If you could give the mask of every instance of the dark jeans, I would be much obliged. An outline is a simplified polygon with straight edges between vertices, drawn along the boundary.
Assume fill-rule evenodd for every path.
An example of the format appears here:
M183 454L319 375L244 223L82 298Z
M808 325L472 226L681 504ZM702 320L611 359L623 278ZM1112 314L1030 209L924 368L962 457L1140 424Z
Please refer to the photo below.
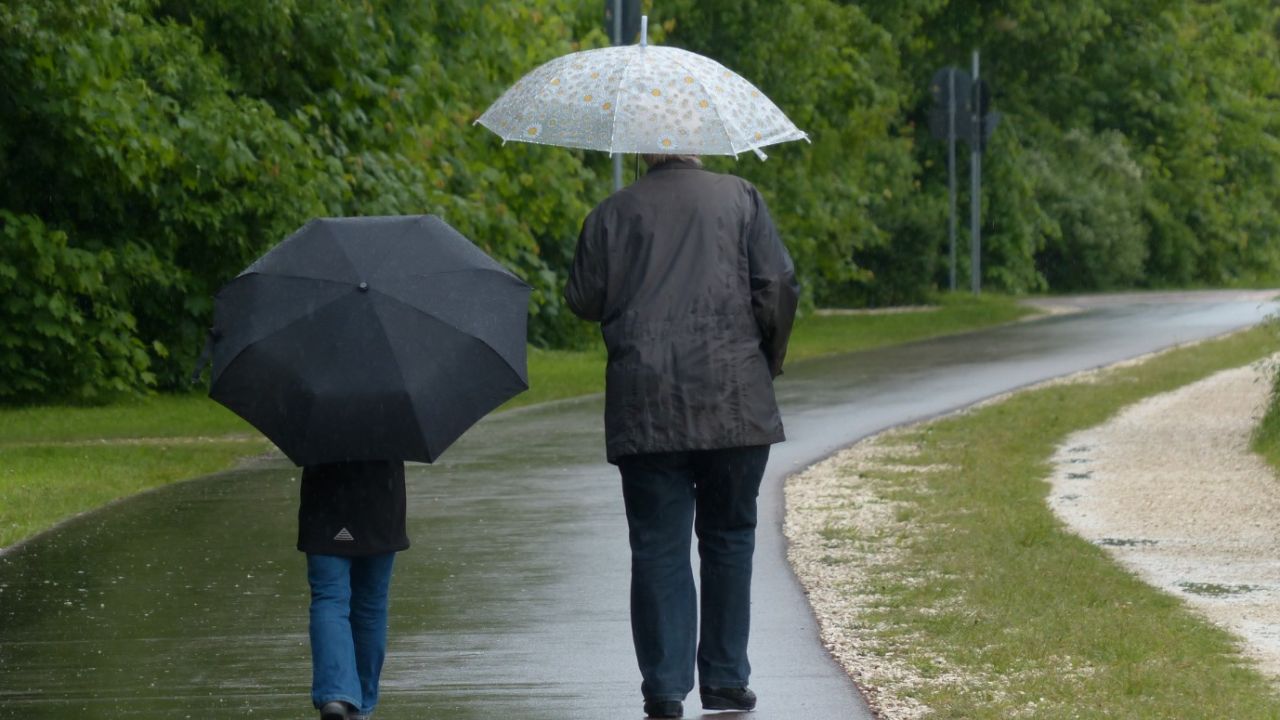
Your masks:
M695 661L701 686L745 687L750 673L747 651L750 610L750 591L759 487L769 454L769 445L715 450L630 455L619 459L632 554L631 617L634 645L643 680L642 693L646 700L682 700L693 689ZM701 583L701 627L699 632L699 609L690 560L691 529L697 532Z

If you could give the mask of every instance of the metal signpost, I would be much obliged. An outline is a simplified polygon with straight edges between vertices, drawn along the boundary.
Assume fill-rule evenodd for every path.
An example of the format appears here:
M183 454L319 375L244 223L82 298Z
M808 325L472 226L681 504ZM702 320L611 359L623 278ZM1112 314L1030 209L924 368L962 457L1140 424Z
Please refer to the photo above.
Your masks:
M605 28L613 45L624 45L629 43L639 30L640 18L640 0L605 0ZM612 155L613 168L614 191L619 191L623 187L622 170L622 156L619 152Z
M981 156L987 141L999 122L1001 114L989 111L990 93L988 85L980 79L979 53L975 50L973 54L973 77L954 67L945 67L935 73L929 86L935 105L930 114L930 130L933 136L948 143L949 234L949 288L954 292L957 286L956 269L957 260L956 247L957 223L956 140L963 139L969 143L971 152L971 289L974 294L980 293L981 253Z
M980 139L982 123L982 110L980 106L980 75L979 52L974 49L972 63L972 76L974 83L974 101L972 105L971 127L973 134L970 139L971 153L971 239L970 243L971 255L971 289L973 294L978 295L981 289L980 271L981 255L981 144Z
M930 128L934 137L946 141L948 149L948 169L949 207L948 229L949 245L949 287L953 292L956 288L957 185L956 160L956 140L970 136L971 113L970 109L971 79L964 71L954 67L946 67L935 73L931 82L930 90L935 104L930 116Z

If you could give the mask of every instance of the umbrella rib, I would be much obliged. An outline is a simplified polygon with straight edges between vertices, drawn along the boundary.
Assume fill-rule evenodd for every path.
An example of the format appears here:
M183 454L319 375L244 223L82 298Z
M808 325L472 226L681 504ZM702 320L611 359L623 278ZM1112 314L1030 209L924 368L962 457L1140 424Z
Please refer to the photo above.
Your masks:
M524 283L508 272L500 269L479 267L466 267L447 270L423 274L424 273L409 273L402 277L412 277L425 278L462 273L482 272L495 274L508 279L514 279L522 283Z
M527 390L528 385L511 366L505 357L491 345L475 335L464 333L464 337L470 341L479 343L503 361L502 365L508 369ZM439 317L403 302L392 296L383 294L387 300L415 311L422 312L428 317L446 326L462 332L459 328ZM428 424L427 419L420 415L418 407L406 391L405 395L409 400L407 404L420 428L425 428ZM395 365L400 387L408 387L404 373L399 369L401 365L398 361ZM437 451L424 439L424 445L431 456L438 456L443 450ZM393 356L399 356L393 345L389 343L388 348ZM384 323L380 312L374 310L380 324Z
M423 314L454 330L474 338L486 346L500 357L504 357L498 349L488 342L480 338L473 335L468 331L445 318L435 313L404 301L392 295L379 292L380 295L402 306ZM485 272L494 272L496 271L481 270Z
M246 273L238 276L228 283L227 286L242 279L257 276L285 279L294 279L333 284L353 286L356 284L348 280L340 280L324 277L320 277L312 275L305 275L290 273L275 273L277 272L265 273L257 271L251 273Z
M302 441L300 444L303 448L309 446L315 425L310 422L310 415L315 414L309 411L307 421L303 426L305 430ZM403 374L399 369L399 365L397 363L395 371L399 381L398 386L405 387L405 380ZM383 326L384 330L381 336L386 339L385 324L380 315L375 309L374 314L379 324ZM417 415L417 411L412 402L407 404L413 410L414 418L421 427L422 419ZM387 346L390 353L394 355L394 352L388 340ZM314 402L310 409L314 411Z
M353 259L335 233L331 223L321 223L321 228L326 232L329 239L346 261L348 267L354 276L356 273L356 265Z
M237 282L242 278L246 278L256 275L264 275L272 278L295 279L354 287L356 283L349 280L337 280L329 278L291 274L279 274L275 273L267 274L255 272L251 274L238 276L230 282ZM475 268L460 268L430 273L409 273L401 277L410 277L427 278L442 275L470 272L484 272L497 274L510 279L514 277L506 271L498 269L473 267Z
M311 311L296 318L271 331L271 336L280 333L313 316L316 311L327 307L344 299L342 296L338 296L311 309ZM253 342L248 343L243 347L232 357L227 361L225 367L229 367L245 353L249 349L263 338L258 339ZM324 280L324 282L338 282L336 281Z
M614 119L611 130L609 148L609 153L611 157L615 152L615 146L618 129L622 95L626 82L636 51L625 52L624 56L625 60L622 71L622 76L616 89L613 109ZM644 53L643 47L639 52Z
M800 139L809 140L807 133L796 128L794 133L785 130L766 138L757 143L750 142L740 151L734 145L732 135L726 130L725 134L734 153L735 157L741 152L752 151L763 159L767 156L759 149L771 144ZM706 85L682 60L679 55L673 56L674 62L696 79L699 84L706 90ZM730 122L721 113L718 103L713 105L713 109L721 122L721 126L727 128ZM742 132L742 127L735 122L732 124L737 131ZM714 63L726 72L734 72L718 63ZM767 101L772 102L761 92L761 97ZM735 73L733 74L746 82L750 83ZM741 134L746 138L746 133Z
M736 157L739 152L735 146L732 135L728 129L729 124L727 119L721 113L718 102L712 102L712 108L720 122L720 126L727 140L730 149ZM711 97L711 93L707 91L707 87L703 80L683 62L679 55L673 55L673 61L691 77L694 77L707 95ZM734 122L734 127L740 131L742 129ZM725 67L724 71L729 71Z
M386 330L386 324L376 304L373 304L374 314L383 330L381 336L387 340L387 347L389 354L394 357L398 356L393 343L390 340L390 335ZM419 426L419 429L424 428L423 418L419 416L417 408L409 397L406 389L403 394L409 399L407 404ZM404 374L401 370L399 362L393 363L398 382L396 387L407 388L407 384ZM431 455L432 449L426 446L426 442L424 437L424 446ZM384 294L384 296L399 303L396 299Z
M556 78L563 74L563 67L569 64L578 52L550 60L537 68L528 75L531 80L534 75L539 81L536 85L530 81L517 97L513 96L510 102L516 109L513 115L513 125L521 128L540 123L541 115L533 113L532 108L539 107L539 103L556 102L549 94ZM540 133L531 139L516 129L516 140L538 144L556 144L540 140L545 133ZM513 89L522 85L521 81Z

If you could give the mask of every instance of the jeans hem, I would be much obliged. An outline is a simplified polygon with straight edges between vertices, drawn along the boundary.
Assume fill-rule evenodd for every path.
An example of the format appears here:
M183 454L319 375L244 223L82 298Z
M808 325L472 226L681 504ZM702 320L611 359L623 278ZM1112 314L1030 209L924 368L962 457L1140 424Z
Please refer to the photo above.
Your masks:
M312 700L315 709L319 710L326 704L333 702L343 702L354 708L358 713L360 706L360 702L351 696L341 695L326 697L324 700L318 700L313 696Z
M746 681L729 681L725 682L711 681L700 681L699 687L700 691L704 688L729 689L744 688L750 687Z

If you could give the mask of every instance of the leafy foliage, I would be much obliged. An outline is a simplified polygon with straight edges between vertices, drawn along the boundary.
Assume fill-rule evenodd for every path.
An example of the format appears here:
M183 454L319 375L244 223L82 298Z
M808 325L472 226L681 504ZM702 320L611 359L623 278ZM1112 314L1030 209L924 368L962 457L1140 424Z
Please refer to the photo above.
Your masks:
M1141 280L1148 249L1144 242L1147 229L1141 218L1143 197L1142 170L1130 156L1123 136L1113 130L1094 137L1081 130L1071 130L1063 137L1058 147L1048 149L1053 155L1037 152L1031 169L1039 206L1045 210L1045 241L1037 259L1040 274L1051 288L1068 291L1108 289L1133 286Z
M147 372L147 355L136 335L135 317L120 308L121 292L117 278L148 263L146 256L121 255L108 251L93 252L68 246L66 234L48 229L37 217L0 211L0 314L0 397L34 401L54 381L74 399L90 399L105 390L122 391L153 380Z
M552 57L605 44L599 0L273 0L11 0L0 5L0 206L4 214L0 277L11 297L4 316L0 401L178 387L199 348L216 288L312 216L437 213L534 285L530 340L543 347L582 347L593 331L566 312L559 294L582 216L609 192L609 159L602 154L501 142L471 123L511 82ZM1247 0L1001 0L906 0L896 3L856 3L833 0L673 0L649 5L653 39L711 56L756 82L814 141L773 147L769 161L716 159L711 166L745 176L762 188L797 262L809 304L916 303L947 283L946 150L926 133L927 77L944 64L964 65L977 46L1004 120L984 157L982 270L985 287L1012 292L1260 281L1280 272L1280 111L1276 5ZM55 297L82 315L33 314L24 309ZM959 274L968 272L967 222L960 222Z

